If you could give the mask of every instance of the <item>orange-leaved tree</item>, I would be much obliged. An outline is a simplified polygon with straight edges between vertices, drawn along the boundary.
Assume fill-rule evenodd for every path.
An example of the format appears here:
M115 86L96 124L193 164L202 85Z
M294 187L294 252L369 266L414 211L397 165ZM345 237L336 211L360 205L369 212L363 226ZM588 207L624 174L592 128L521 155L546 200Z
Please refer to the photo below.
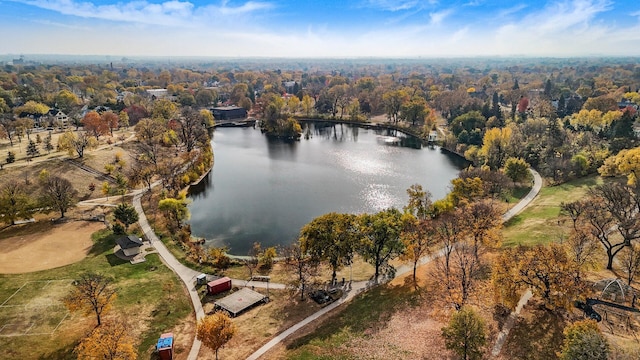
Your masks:
M127 326L121 321L110 321L101 326L96 328L84 339L78 344L74 350L79 360L92 359L119 360L136 360L137 354L133 342L133 338Z
M221 312L217 312L198 321L196 337L206 346L215 351L216 359L218 359L218 350L224 346L233 337L236 332L236 327L231 318L225 313Z

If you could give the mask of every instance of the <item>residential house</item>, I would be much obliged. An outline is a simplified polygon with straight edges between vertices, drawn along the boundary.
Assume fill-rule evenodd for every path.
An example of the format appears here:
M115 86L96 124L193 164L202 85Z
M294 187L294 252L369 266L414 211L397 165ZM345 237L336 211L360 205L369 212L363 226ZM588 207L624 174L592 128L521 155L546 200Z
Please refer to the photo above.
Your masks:
M46 125L51 126L56 125L62 127L66 127L69 122L69 118L63 111L56 109L51 109L46 115ZM44 121L39 125L43 126L45 122Z

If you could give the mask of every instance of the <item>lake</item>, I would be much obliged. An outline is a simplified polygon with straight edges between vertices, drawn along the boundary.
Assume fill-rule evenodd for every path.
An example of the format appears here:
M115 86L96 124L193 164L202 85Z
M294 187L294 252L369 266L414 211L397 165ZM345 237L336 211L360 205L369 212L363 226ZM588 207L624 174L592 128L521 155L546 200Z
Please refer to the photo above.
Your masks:
M192 201L190 205L192 235L206 239L207 246L228 246L231 254L246 255L254 242L260 242L264 248L270 246L287 245L296 240L301 227L316 217L329 212L370 213L392 207L400 209L409 201L405 190L411 185L418 183L433 194L433 200L445 197L451 181L465 164L462 159L441 151L438 147L423 147L417 139L389 130L371 130L344 124L309 123L303 125L304 135L299 142L287 142L268 138L255 128L218 128L213 132L212 141L215 163L211 172L200 184L191 187L189 196Z

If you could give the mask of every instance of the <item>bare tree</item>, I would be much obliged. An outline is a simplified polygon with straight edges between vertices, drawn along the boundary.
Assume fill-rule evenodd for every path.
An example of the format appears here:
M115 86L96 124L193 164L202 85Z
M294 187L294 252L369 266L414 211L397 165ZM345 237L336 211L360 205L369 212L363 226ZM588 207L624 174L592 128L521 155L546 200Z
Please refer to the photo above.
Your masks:
M633 245L625 247L625 249L620 255L620 262L627 277L627 282L629 286L630 286L635 277L640 271L640 245L634 243Z
M182 112L182 116L177 120L179 124L178 134L187 151L190 152L198 146L198 145L206 143L210 140L203 124L203 119L200 113L190 108L185 108Z
M253 277L254 272L257 268L259 264L259 257L262 250L259 242L255 242L249 251L247 257L243 259L243 263L249 272L249 280Z
M47 176L41 180L42 192L41 199L43 206L55 209L60 212L60 218L64 218L66 211L77 203L77 192L69 180L56 176Z
M115 290L111 286L111 279L96 273L85 273L80 276L80 279L75 282L75 287L70 294L65 297L63 301L68 308L73 311L80 310L84 310L88 313L93 313L96 315L98 327L101 325L101 315L108 310L112 302L115 298L116 294Z
M289 287L295 292L300 291L300 300L303 301L309 285L310 285L314 278L318 276L318 269L319 263L311 257L305 255L298 242L296 242L283 249L284 263L288 273L295 273L295 278L289 283Z
M638 202L638 198L634 195L630 188L618 182L609 182L598 186L590 191L591 195L597 197L616 221L616 228L624 240L625 246L631 245L631 241L640 238L640 207Z
M447 287L449 287L451 263L451 255L457 243L463 240L466 235L464 230L462 221L460 221L460 211L454 211L456 212L445 213L439 216L435 221L434 226L438 240L442 243L441 254L442 252L443 270L443 274L444 278L447 282Z

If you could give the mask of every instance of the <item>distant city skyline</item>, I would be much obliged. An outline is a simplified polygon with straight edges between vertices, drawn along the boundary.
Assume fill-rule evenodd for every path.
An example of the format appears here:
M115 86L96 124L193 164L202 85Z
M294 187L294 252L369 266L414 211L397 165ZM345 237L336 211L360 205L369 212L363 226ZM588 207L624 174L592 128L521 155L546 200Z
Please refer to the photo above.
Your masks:
M415 0L293 1L287 0L223 1L179 0L163 1L115 0L0 0L0 29L5 35L0 45L0 54L55 54L78 55L246 57L307 58L377 57L386 58L504 56L640 56L640 2L636 0L559 0L537 1L471 0L461 1Z

